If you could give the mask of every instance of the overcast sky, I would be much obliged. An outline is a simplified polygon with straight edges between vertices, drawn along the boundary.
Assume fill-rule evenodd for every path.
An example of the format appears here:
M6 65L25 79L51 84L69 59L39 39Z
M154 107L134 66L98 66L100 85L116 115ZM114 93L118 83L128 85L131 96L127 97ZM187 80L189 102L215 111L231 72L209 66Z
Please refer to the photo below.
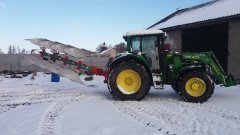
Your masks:
M9 44L30 50L37 47L26 41L23 39L32 38L46 38L50 40L57 41L75 46L81 48L85 48L91 50L95 50L96 46L104 42L113 45L124 41L121 36L128 31L133 30L143 29L148 27L179 9L185 8L209 1L210 0L0 0L0 47L5 52L7 52Z

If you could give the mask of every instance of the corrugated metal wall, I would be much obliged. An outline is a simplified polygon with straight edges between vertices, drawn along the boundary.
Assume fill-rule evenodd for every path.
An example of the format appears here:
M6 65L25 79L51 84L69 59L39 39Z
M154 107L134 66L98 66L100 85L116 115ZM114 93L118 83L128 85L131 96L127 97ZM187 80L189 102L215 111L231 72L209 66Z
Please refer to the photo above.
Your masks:
M6 70L15 72L16 71L45 71L45 70L40 68L37 66L33 65L26 61L23 57L23 55L17 54L0 54L0 71ZM35 55L33 54L24 54L27 55Z
M228 48L229 52L228 61L228 72L232 74L235 78L236 79L240 79L240 19L238 20L236 20L229 23L229 44Z

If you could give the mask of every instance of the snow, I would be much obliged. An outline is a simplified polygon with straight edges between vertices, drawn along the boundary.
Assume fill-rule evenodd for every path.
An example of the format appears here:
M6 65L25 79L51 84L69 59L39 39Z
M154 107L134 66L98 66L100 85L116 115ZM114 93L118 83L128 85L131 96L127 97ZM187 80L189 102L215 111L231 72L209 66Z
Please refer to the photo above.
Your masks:
M127 32L125 36L132 36L145 35L160 34L165 33L161 30L147 30L143 29L145 30L139 30L131 31Z
M35 122L41 120L41 117L40 117L45 109L48 105L44 104L39 104L41 105L28 106L24 106L14 109L13 109L7 113L1 115L0 118L1 119L0 124L0 130L2 135L13 135L17 134L22 135L31 135L38 127L38 123ZM33 110L35 111L32 111Z
M116 107L112 104L107 101L105 101L101 99L96 99L95 101L89 100L84 100L80 103L73 106L72 109L67 112L64 121L66 126L63 127L63 134L69 134L73 135L74 134L78 135L79 133L87 135L93 134L96 135L100 135L105 134L103 135L122 134L127 134L138 135L139 133L146 134L157 132L145 127L139 123L131 122L129 122L128 118L125 117L125 115L118 111ZM89 117L90 118L95 121L89 121ZM85 124L80 124L80 123L84 123ZM79 119L74 119L77 118Z
M103 83L104 77L95 76L92 82L87 82L81 77L85 85L78 84L62 77L60 83L50 83L50 76L42 73L37 73L37 75L33 80L31 75L21 79L0 78L0 127L1 135L30 135L35 134L40 135L45 134L50 135L55 134L87 135L91 134L100 135L120 135L124 134L129 135L161 135L168 134L183 135L187 134L196 135L204 134L215 135L226 135L224 134L238 135L240 131L240 86L237 86L228 88L216 86L214 95L206 102L202 104L189 103L183 102L179 96L172 90L170 86L166 86L164 90L156 90L152 88L148 96L143 101L118 101L114 100L107 90L107 86Z
M172 27L181 25L204 21L212 19L216 19L220 18L227 17L240 14L240 1L238 0L218 0L220 1L212 2L210 4L200 7L190 9L186 11L178 13L172 17L163 22L156 25L151 28L152 29L160 29Z

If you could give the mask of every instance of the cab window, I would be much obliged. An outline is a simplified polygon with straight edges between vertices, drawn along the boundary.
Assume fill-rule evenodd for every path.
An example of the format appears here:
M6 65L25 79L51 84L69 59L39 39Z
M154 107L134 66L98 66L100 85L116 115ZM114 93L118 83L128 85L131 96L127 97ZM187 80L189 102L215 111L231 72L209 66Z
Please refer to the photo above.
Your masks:
M131 40L131 50L132 52L136 52L136 53L141 51L140 44L140 37L132 37Z
M157 49L158 43L157 36L144 36L146 37L142 37L142 51L148 54L155 54L153 55L157 54L158 48Z

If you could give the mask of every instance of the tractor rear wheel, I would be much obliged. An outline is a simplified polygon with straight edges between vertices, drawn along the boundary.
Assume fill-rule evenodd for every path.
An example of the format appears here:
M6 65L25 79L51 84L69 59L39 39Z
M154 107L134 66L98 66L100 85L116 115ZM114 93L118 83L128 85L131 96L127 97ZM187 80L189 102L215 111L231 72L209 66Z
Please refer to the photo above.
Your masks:
M210 78L205 72L198 71L194 71L183 75L181 82L179 94L182 98L185 101L190 102L201 103L206 101L210 98L214 91L214 86L211 79Z
M108 79L108 87L111 95L115 98L119 100L136 100L138 101L142 99L148 94L150 87L150 78L145 68L141 65L136 63L130 62L125 62L127 63L123 63L113 68L110 73Z
M180 87L178 82L176 82L171 85L171 86L174 91L178 94L179 94L179 87Z

